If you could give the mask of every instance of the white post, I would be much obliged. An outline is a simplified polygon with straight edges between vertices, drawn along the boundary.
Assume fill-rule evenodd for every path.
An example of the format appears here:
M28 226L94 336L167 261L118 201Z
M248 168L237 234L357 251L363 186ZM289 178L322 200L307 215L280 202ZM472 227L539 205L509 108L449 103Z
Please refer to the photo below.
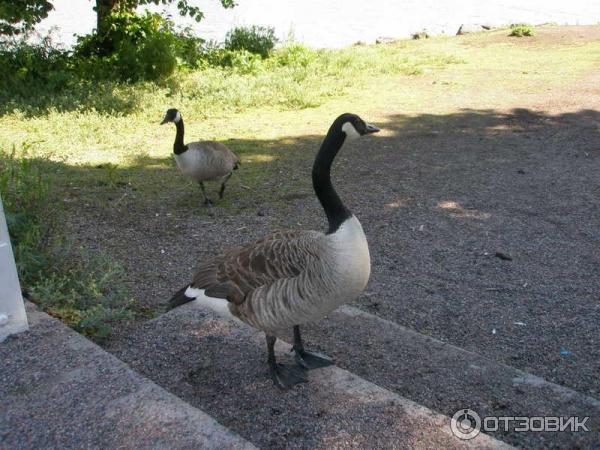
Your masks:
M1 197L0 198L0 342L4 341L9 335L28 330L28 326L25 308L22 296L16 267L4 212Z

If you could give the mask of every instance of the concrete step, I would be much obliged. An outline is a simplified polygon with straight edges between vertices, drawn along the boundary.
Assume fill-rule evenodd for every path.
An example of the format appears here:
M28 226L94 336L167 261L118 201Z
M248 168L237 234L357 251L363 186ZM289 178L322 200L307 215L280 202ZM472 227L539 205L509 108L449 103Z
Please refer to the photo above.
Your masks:
M191 406L130 369L122 362L58 321L36 310L34 305L28 304L30 331L10 338L0 345L0 449L99 448L140 449L160 448L183 449L251 449L255 447L217 422L207 414Z
M516 446L526 448L600 448L600 401L593 398L477 354L423 335L392 322L350 306L343 306L323 321L303 327L303 333L308 345L334 357L336 364L369 381L438 412L451 416L460 409L469 408L483 417L495 416L508 417L531 417L550 416L591 418L585 423L590 432L529 432L501 431L490 433L495 437Z
M341 368L334 366L309 372L309 382L284 392L275 387L267 374L265 338L263 334L196 300L141 326L131 335L114 344L109 350L137 370L187 402L211 414L221 423L262 449L279 448L389 448L400 449L511 448L502 442L482 434L471 440L461 440L453 435L450 428L451 420ZM277 352L281 362L292 362L289 344L278 341Z

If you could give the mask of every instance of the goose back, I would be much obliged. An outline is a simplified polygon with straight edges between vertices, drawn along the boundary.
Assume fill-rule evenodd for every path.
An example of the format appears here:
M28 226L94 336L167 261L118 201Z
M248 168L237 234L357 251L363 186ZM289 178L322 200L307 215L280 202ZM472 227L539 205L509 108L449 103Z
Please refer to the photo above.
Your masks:
M183 174L197 180L209 181L222 177L230 173L235 168L239 161L239 159L231 150L221 143L209 141L202 141L187 144L187 150L179 154L175 154L176 163Z

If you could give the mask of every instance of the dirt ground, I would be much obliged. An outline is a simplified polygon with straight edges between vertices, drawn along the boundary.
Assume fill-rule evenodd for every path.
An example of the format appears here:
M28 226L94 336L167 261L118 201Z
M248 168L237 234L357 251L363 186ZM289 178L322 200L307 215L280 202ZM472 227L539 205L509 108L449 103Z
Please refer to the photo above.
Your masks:
M333 180L341 196L360 219L369 240L373 271L367 291L354 304L360 308L418 331L598 398L600 394L600 54L597 68L557 87L536 86L506 106L504 86L497 86L494 100L478 100L482 85L467 86L461 95L443 99L445 113L432 112L426 103L408 114L401 103L378 112L386 133L346 147L336 162ZM127 266L135 295L143 304L159 311L173 293L189 280L198 261L225 247L257 238L278 226L324 229L325 220L311 191L309 172L320 137L307 136L294 142L314 148L297 168L280 165L263 187L280 201L263 204L261 195L244 199L233 212L231 208L193 209L179 201L183 191L173 192L168 201L157 204L151 212L139 205L125 201L117 208L77 210L67 224L85 248L107 251ZM528 45L576 45L584 40L600 40L600 27L572 27L539 34ZM406 88L438 91L441 87L426 76L398 80ZM300 189L292 193L282 189L290 179L300 179ZM243 167L236 175L243 185ZM476 45L465 37L465 46ZM235 187L225 195L235 196Z

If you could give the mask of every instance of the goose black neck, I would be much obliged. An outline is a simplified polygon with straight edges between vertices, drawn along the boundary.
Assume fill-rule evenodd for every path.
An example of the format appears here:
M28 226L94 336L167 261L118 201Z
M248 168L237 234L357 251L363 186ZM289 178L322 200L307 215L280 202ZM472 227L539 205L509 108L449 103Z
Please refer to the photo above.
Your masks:
M184 145L184 126L183 119L181 119L177 122L175 122L176 128L176 136L174 144L174 154L181 154L187 150L187 146Z
M327 234L334 233L347 218L351 217L351 213L345 206L337 194L331 182L330 173L333 161L344 142L346 133L336 130L332 127L325 138L317 155L313 167L312 174L313 186L315 193L323 208L328 219L329 227Z

